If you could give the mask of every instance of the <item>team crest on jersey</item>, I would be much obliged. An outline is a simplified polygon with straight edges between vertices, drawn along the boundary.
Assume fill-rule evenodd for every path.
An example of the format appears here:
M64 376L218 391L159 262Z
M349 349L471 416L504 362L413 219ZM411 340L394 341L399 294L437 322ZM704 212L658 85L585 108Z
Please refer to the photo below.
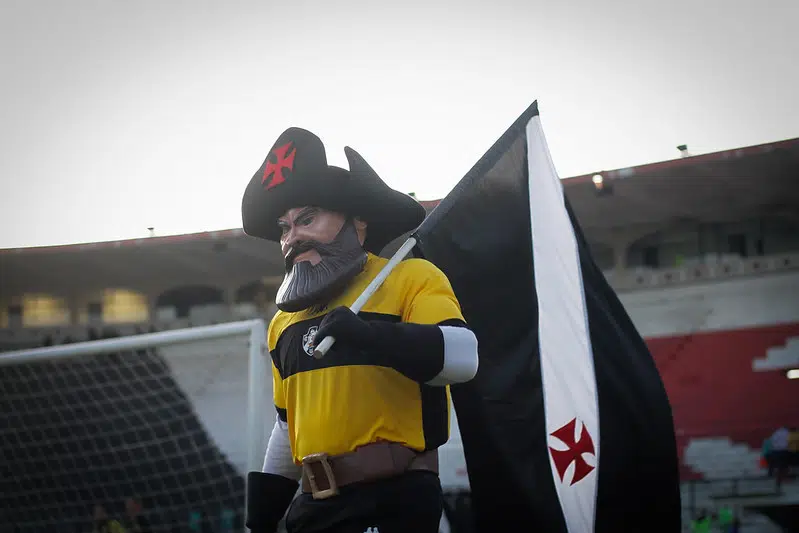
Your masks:
M318 329L318 326L311 326L308 331L304 334L302 338L303 344L303 349L307 355L312 356L313 354L313 347L311 343Z

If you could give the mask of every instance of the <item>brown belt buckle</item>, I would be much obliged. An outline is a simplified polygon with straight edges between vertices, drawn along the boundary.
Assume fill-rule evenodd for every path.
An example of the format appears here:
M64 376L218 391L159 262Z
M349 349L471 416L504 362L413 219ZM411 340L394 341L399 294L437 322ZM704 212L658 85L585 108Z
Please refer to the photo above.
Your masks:
M302 460L302 468L309 482L314 499L325 499L337 495L339 492L333 472L332 468L329 462L329 456L325 453L318 453L306 456ZM313 462L321 464L328 482L330 488L323 490L319 490L314 474L310 466Z

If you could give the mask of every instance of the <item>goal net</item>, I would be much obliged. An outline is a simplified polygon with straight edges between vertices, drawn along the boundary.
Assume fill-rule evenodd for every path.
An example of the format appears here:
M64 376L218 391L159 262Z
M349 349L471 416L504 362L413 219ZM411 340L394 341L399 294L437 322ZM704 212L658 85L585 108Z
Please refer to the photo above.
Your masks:
M136 506L153 532L230 532L243 530L246 472L260 467L271 424L274 419L268 361L264 345L264 321L254 320L13 352L0 353L0 495L0 532L93 532L95 520L107 516L131 532Z

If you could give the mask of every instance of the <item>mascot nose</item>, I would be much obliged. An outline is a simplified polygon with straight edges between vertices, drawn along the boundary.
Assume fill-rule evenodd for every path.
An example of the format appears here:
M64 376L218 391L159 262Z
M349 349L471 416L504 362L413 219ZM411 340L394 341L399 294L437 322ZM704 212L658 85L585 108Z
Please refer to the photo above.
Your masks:
M284 257L290 253L292 249L296 247L296 244L299 240L296 232L294 226L285 233L282 239L282 245Z

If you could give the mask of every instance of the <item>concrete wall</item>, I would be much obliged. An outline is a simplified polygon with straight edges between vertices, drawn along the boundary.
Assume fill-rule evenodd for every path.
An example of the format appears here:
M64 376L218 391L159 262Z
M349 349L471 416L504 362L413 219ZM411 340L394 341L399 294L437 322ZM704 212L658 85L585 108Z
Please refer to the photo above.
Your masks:
M620 299L641 334L646 338L709 331L718 331L760 326L799 322L799 272L787 272L759 277L733 279L666 288L634 291L621 294Z

